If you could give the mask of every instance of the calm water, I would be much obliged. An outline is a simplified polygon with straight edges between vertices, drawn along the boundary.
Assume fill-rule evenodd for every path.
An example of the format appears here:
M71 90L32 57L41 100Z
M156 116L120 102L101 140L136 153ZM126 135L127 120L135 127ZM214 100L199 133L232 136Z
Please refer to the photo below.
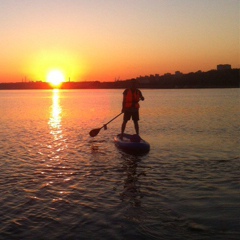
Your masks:
M140 117L140 135L151 144L151 151L146 156L134 156L122 153L114 146L113 137L120 132L121 116L108 125L108 130L101 130L97 137L91 138L88 134L91 129L100 127L121 112L122 90L22 91L0 91L0 239L213 239L238 239L240 235L240 183L239 179L240 159L239 137L240 101L240 89L235 89L200 90L142 90L145 100L141 102ZM126 133L134 133L133 122L128 122Z

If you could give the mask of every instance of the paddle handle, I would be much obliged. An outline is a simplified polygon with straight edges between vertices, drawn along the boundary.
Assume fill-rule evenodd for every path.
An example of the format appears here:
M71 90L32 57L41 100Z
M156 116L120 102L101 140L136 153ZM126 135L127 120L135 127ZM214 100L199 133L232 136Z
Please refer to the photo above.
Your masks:
M102 126L104 127L105 126L114 120L122 114L122 112L116 116L108 122L107 123Z

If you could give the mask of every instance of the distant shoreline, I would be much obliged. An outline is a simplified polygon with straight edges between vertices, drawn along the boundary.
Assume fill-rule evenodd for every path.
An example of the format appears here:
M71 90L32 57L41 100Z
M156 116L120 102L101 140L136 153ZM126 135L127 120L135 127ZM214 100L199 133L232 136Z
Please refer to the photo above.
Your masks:
M160 89L187 89L210 88L240 88L240 69L230 69L228 70L213 70L206 72L201 72L201 71L194 73L183 74L179 72L175 74L166 74L162 76L157 75L153 75L142 77L137 77L139 84L139 88ZM87 82L63 82L59 89L118 89L125 88L129 87L129 79L127 80L120 80L112 82L89 81ZM33 81L31 82L0 83L0 90L7 90L30 89L37 89L42 90L51 89L55 88L48 83L39 81L35 82Z

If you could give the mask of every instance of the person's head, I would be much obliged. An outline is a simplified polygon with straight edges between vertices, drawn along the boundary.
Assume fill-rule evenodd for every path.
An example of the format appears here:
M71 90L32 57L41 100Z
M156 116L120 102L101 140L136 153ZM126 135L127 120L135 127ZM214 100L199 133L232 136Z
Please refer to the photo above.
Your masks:
M136 89L138 84L137 80L135 79L131 79L131 87L132 89Z

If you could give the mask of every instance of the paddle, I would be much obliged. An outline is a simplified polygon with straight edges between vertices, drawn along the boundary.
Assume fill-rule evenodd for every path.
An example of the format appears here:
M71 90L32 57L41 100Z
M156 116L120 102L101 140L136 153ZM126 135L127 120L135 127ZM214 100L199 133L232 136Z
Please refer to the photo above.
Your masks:
M119 114L108 122L108 123L104 124L101 128L94 129L89 132L89 134L91 137L95 137L100 131L102 128L107 129L106 125L107 127L107 124L108 124L114 120L122 114L122 112Z

